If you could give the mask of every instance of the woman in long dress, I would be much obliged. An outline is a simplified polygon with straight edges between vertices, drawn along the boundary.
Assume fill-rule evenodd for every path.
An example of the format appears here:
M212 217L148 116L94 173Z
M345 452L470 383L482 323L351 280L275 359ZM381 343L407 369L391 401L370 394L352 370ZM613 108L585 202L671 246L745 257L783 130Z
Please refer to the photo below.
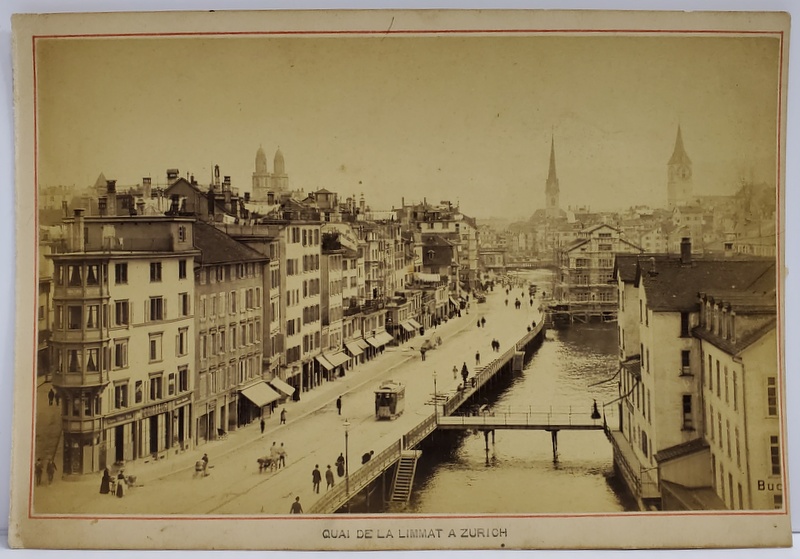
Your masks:
M103 476L101 483L100 492L102 494L109 494L110 490L111 475L107 467L104 471Z
M124 494L125 481L125 477L123 471L120 471L117 476L116 491L116 495L118 498L122 498Z

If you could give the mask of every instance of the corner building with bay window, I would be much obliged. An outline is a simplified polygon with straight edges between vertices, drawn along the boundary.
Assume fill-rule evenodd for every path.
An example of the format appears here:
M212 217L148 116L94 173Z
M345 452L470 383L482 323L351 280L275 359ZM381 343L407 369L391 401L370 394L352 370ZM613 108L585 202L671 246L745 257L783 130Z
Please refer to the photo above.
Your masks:
M193 244L193 219L174 217L83 217L83 210L77 209L73 218L65 220L69 237L54 249L54 327L52 337L52 362L53 386L60 396L64 444L62 472L67 475L100 471L110 465L153 456L164 458L187 448L191 443L194 351L194 260L198 253Z

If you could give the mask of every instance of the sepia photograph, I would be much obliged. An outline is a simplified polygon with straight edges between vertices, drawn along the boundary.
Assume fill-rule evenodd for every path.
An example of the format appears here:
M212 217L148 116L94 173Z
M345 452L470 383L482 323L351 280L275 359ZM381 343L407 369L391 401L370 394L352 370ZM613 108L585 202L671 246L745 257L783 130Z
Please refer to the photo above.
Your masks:
M538 12L534 11L442 11L73 14L14 16L18 305L10 541L13 547L350 550L411 549L771 547L792 545L787 485L784 278L786 104L789 16L779 13Z

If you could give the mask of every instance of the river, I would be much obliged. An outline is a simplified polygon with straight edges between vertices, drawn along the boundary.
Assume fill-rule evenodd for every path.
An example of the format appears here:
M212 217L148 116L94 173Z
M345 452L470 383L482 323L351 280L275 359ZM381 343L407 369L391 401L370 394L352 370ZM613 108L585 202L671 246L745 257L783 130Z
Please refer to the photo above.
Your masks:
M543 431L498 430L487 452L483 435L454 431L436 433L437 441L435 448L428 447L419 462L411 500L404 513L582 513L632 511L637 509L613 474L612 450L602 431L560 431L558 438L558 459L554 462L550 434ZM546 339L522 372L487 396L489 403L497 410L539 410L572 408L574 413L590 416L594 399L601 406L617 397L617 356L616 323L575 324L568 329L548 331ZM549 271L532 271L522 276L545 289L550 289Z

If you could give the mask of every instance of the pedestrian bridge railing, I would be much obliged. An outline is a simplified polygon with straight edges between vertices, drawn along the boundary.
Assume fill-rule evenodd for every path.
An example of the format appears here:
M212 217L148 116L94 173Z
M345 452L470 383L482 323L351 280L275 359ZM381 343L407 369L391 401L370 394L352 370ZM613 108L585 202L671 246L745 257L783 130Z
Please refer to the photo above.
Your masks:
M584 407L561 407L537 408L531 407L525 408L515 407L488 408L477 414L465 414L442 417L438 419L438 427L446 429L537 429L544 430L567 429L603 429L608 419L608 415L593 414L594 410L591 404Z

